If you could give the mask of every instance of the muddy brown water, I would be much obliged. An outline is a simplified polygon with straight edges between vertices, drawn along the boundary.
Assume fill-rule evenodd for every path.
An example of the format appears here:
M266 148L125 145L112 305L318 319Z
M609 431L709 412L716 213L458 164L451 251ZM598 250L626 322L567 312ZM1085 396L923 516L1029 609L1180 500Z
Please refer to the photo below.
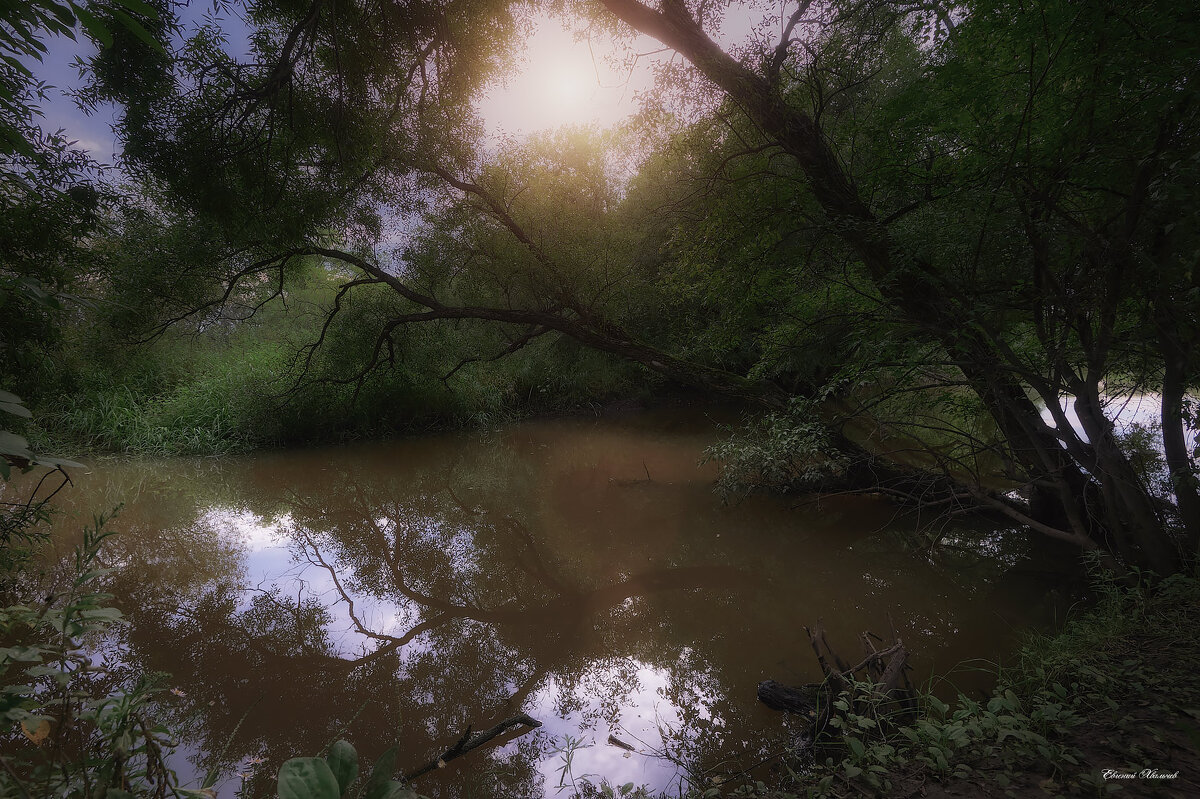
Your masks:
M57 524L66 531L123 501L107 551L106 587L131 623L98 647L107 661L171 675L158 710L180 736L173 762L186 785L214 765L222 769L218 795L273 795L273 774L286 757L315 754L338 736L351 740L366 761L398 742L400 769L412 771L452 745L470 723L477 731L524 711L544 726L478 750L421 779L416 787L433 797L567 795L584 780L675 790L701 775L721 775L762 760L784 747L794 731L782 716L755 702L756 683L768 678L796 684L820 679L803 627L822 619L834 646L856 656L861 631L897 632L914 652L915 679L937 678L940 692L985 690L990 677L960 664L1008 657L1025 628L1046 622L1046 584L1018 568L1029 546L1021 534L974 525L945 528L947 542L930 556L906 544L921 521L873 498L756 497L728 506L712 491L716 468L699 461L719 433L706 413L675 409L610 418L533 421L492 431L204 460L102 460L75 472Z

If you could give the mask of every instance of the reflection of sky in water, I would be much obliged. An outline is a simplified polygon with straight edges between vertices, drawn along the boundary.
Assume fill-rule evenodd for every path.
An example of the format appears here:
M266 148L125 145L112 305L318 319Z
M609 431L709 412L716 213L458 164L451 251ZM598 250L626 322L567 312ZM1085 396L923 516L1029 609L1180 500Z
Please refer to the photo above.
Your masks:
M532 715L543 721L542 731L562 746L567 735L584 744L572 754L571 773L578 779L586 776L598 783L601 777L618 786L628 782L664 787L678 779L680 769L660 755L663 745L658 726L675 727L679 724L678 712L662 696L669 677L661 671L637 663L636 688L626 695L615 724L587 721L601 713L600 701L593 697L585 697L585 709L561 716L554 713L555 696L561 688L552 680L531 699ZM538 766L546 785L556 788L564 776L560 770L565 762L561 753L542 760ZM634 747L634 753L608 742L610 735Z
M635 662L636 678L633 690L624 694L616 719L606 719L601 700L577 686L567 704L583 706L565 713L560 712L562 686L551 678L525 702L525 711L544 724L535 734L548 739L547 754L537 766L550 793L555 793L562 778L563 753L553 751L570 737L581 745L572 749L571 772L578 781L586 777L597 783L602 777L617 786L630 782L664 787L678 781L682 769L664 756L663 729L677 730L680 722L677 710L663 695L669 675L648 665ZM249 608L250 591L277 586L285 595L319 599L332 617L326 629L339 655L349 658L371 651L378 643L359 632L331 574L320 565L298 560L289 530L293 521L287 513L269 522L244 509L214 507L205 511L198 523L220 533L228 542L241 548L245 555L247 587L240 609ZM355 614L367 629L388 634L402 632L412 624L412 614L399 605L347 589L355 605ZM454 554L470 554L470 535L464 531L454 535ZM176 762L195 759L196 749L183 744L176 753ZM217 785L221 796L235 792L241 781L235 778ZM501 758L517 749L515 741L492 751ZM607 741L610 735L634 746L633 753ZM421 636L406 646L417 652L423 649ZM201 776L192 768L184 767L180 776ZM602 669L590 677L601 682L606 680ZM631 596L622 603L626 608L636 602ZM391 521L380 519L381 528Z
M247 581L239 610L248 609L254 592L278 587L285 596L319 600L333 618L325 628L339 656L350 658L374 649L375 641L359 632L350 615L349 607L343 600L332 575L321 565L297 559L295 543L289 534L292 524L291 515L285 514L270 522L244 509L213 507L204 512L199 523L223 535L229 543L242 547L245 555ZM368 630L390 633L410 622L411 616L403 606L346 589L355 603L355 614ZM420 648L419 639L409 646Z
M555 796L566 736L581 743L572 756L573 776L667 788L689 771L760 760L783 732L780 717L755 703L755 685L767 677L799 685L819 677L802 625L823 620L836 644L855 654L864 628L887 634L888 612L914 651L917 671L1005 651L1015 636L996 637L998 617L1040 599L1041 587L1019 588L1014 601L990 595L987 584L1028 552L1023 538L969 525L948 530L944 540L993 555L986 563L957 554L948 567L905 549L896 532L913 528L888 504L865 498L826 498L816 508L760 497L726 508L711 494L712 467L696 466L712 429L673 431L668 424L552 421L513 426L485 440L470 434L210 461L109 464L78 480L73 501L80 515L117 497L125 499L111 590L134 623L124 641L133 660L150 670L170 672L188 698L167 700L183 724L176 763L186 775L232 739L226 773L249 769L248 758L265 756L254 791L269 792L268 777L285 757L314 754L354 717L349 739L370 759L403 734L404 769L414 768L452 745L468 722L478 730L523 711L545 725L498 747L475 751L417 784L428 795ZM303 619L313 606L317 636L304 640ZM228 776L220 795L233 796L241 780ZM611 735L636 747L634 754L607 742Z

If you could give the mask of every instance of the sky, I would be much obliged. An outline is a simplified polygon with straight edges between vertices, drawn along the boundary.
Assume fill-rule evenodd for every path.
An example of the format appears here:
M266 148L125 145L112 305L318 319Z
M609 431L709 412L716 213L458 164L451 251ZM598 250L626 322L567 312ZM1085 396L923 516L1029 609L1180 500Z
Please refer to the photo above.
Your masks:
M89 151L94 158L103 162L111 162L113 154L119 146L111 130L114 110L106 107L90 117L80 110L64 92L79 87L82 82L73 63L77 56L90 56L96 49L88 42L75 42L62 36L46 41L49 50L41 64L29 64L38 79L50 85L47 101L37 104L43 114L39 125L46 131L65 130L69 139L78 140L78 146Z
M548 17L537 17L533 35L524 41L524 53L517 73L489 90L475 106L490 134L522 136L567 125L593 124L602 127L610 127L638 110L637 94L651 88L653 56L639 58L631 69L612 62L616 52L611 42L600 39L579 39L558 21ZM638 39L636 52L647 53L656 49L656 42Z
M475 105L490 135L521 137L566 125L591 124L608 128L637 111L636 94L652 87L651 57L639 59L632 70L611 63L615 50L610 41L579 39L556 20L543 16L535 18L533 34L524 41L524 53L518 60L518 72L495 83ZM77 57L90 57L96 48L82 35L79 42L61 36L47 42L49 51L41 64L30 64L38 78L53 87L48 92L49 100L41 104L43 128L50 131L62 129L101 162L112 162L120 147L111 129L117 110L109 105L90 116L78 108L68 94L84 83L75 64ZM231 54L245 49L246 26L238 17L225 13L216 18L229 37ZM186 27L191 27L212 11L206 4L195 3L179 10ZM653 41L639 41L646 51L656 49Z
M522 43L524 51L518 62L518 71L501 79L479 98L476 107L490 136L524 138L532 134L568 125L612 126L638 111L638 93L653 90L653 63L669 57L654 40L642 36L633 42L633 52L642 54L631 67L618 63L616 46L604 37L580 38L551 16L534 16L533 34ZM66 93L83 83L74 64L77 56L88 57L95 49L82 35L80 43L61 37L48 41L49 51L42 64L31 64L38 78L55 87L49 91L50 101L41 104L43 128L52 131L62 129L101 162L112 163L120 148L111 128L117 110L108 106L89 116L78 109ZM186 30L207 18L216 21L229 37L228 51L236 56L246 53L248 29L234 9L215 15L211 3L196 0L177 9ZM724 42L743 38L751 26L751 15L731 13L717 39Z
M109 104L89 115L80 110L70 96L70 92L79 88L86 82L80 75L76 62L80 59L86 60L96 53L96 46L80 32L77 40L59 36L45 41L48 50L40 64L25 60L37 79L52 87L47 92L47 100L39 105L42 112L41 127L48 131L64 130L68 138L77 140L79 148L88 150L92 157L103 163L112 163L121 147L111 129L118 110ZM247 51L248 28L236 13L228 12L216 14L208 0L194 0L176 8L185 29L189 30L208 18L218 23L229 39L228 50L232 53L243 53Z

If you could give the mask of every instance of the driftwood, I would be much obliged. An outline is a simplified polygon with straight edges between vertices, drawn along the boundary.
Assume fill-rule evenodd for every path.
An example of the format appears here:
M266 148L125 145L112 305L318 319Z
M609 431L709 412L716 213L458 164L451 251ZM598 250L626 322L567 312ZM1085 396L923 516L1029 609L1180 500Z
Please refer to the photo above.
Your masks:
M814 715L818 704L819 686L809 685L798 687L787 686L772 680L767 680L759 683L757 691L757 699L771 709L806 716Z
M883 643L883 639L868 632L860 635L865 658L851 666L829 644L820 622L812 628L804 628L824 676L823 683L792 687L768 679L758 685L758 699L770 708L799 715L812 723L812 739L827 726L835 702L844 696L851 703L856 713L882 719L886 717L895 719L909 716L916 710L915 697L908 675L908 651L893 629L893 643L881 649L874 642ZM865 693L852 691L856 683L873 686Z
M496 738L513 728L522 726L527 727L509 738L515 738L531 729L540 727L542 723L523 713L505 720L494 726L478 733L473 733L470 724L459 740L441 755L428 763L403 777L403 782L410 782L431 771L445 767L448 762L464 755Z
M607 739L607 744L632 752L636 751L634 746L610 734Z

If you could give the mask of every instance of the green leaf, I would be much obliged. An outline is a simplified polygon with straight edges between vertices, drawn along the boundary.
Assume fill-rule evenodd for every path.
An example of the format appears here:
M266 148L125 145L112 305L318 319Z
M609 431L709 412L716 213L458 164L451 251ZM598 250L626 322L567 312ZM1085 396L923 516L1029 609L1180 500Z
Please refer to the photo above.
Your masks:
M112 8L111 12L116 19L128 30L144 43L157 52L161 53L165 52L161 43L156 39L135 19L119 9Z
M117 3L132 12L140 14L149 19L158 19L159 15L158 11L142 0L116 0Z
M60 467L85 468L84 464L68 459L44 456L36 456L33 460L37 465L55 467Z
M20 436L4 430L0 430L0 455L11 455L30 460L34 458L33 454L28 450L28 444L27 440Z
M4 55L0 57L1 59L15 70L26 77L33 78L33 72L18 59L10 55ZM11 100L13 96L12 92L5 88L3 93L6 98ZM7 392L0 392L0 393L7 394ZM14 396L10 394L7 396Z
M70 8L52 0L46 0L46 4L58 20L64 25L72 27L76 24L76 19Z
M395 770L395 762L397 754L397 747L393 746L387 750L378 758L373 767L363 793L363 799L384 799L390 783L392 774Z
M853 753L855 757L862 757L865 751L865 748L862 742L856 738L846 738L845 740L847 745Z
M357 776L358 772L358 760L356 750L348 741L338 740L331 748L326 758L329 766L336 778L340 789L339 794L344 794Z
M16 403L20 404L23 402L20 398L13 394L4 390L0 390L0 402Z
M11 414L26 418L32 418L32 413L22 405L16 403L0 400L0 411L5 411Z
M73 7L75 12L85 30L105 47L111 47L113 43L111 32L104 23L87 9L77 5Z
M389 781L385 786L385 791L379 799L418 799L418 796L414 790L397 781Z
M294 758L285 762L280 769L278 777L278 791L280 799L339 799L340 794L337 780L324 759L311 758Z

